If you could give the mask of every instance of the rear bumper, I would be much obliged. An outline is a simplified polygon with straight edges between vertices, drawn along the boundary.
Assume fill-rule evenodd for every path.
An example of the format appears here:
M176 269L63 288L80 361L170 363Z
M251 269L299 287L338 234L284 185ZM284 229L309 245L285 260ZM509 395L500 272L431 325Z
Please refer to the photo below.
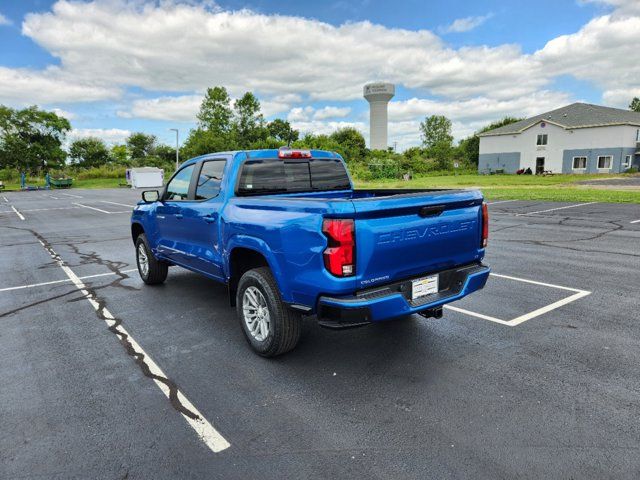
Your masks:
M420 298L415 301L411 300L411 278L402 281L361 291L352 296L344 297L320 297L318 304L318 319L321 325L330 328L349 328L417 313L426 313L430 316L438 316L439 311L444 304L452 302L484 287L490 272L490 268L482 264L474 264L440 272L432 272L440 275L440 288L438 292ZM430 274L426 274L414 278L421 278Z

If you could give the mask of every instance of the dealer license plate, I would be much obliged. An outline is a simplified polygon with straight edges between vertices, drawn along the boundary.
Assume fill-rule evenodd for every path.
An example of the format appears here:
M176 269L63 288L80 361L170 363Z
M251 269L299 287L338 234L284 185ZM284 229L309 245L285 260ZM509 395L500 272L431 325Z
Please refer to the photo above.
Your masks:
M438 292L438 284L439 282L438 275L431 276L415 280L412 280L412 300L415 300L421 297Z

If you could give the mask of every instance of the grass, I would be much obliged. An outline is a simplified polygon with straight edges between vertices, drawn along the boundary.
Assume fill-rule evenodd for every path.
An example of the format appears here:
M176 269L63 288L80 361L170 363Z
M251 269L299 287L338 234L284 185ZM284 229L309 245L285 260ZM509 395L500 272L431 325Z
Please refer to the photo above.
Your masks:
M598 175L557 175L549 176L519 175L467 175L428 177L415 178L409 181L393 180L382 180L365 182L356 180L357 187L362 188L477 188L481 190L487 199L496 200L507 199L576 202L587 202L640 203L640 190L628 190L611 188L601 189L588 185L581 185L576 182L592 179L600 179L608 177L620 177L625 175Z
M73 184L71 188L87 188L91 189L108 188L117 188L120 183L124 183L124 178L90 178L88 179L74 179ZM15 182L5 182L5 190L20 190L20 185L19 180ZM37 179L29 178L26 185L44 187L44 179Z
M479 188L487 199L494 200L508 199L549 201L584 202L640 203L640 190L628 190L611 188L600 189L587 185L582 185L575 183L586 180L625 176L621 174L613 175L555 175L551 176L517 175L485 175L464 174L460 175L444 175L419 177L408 181L397 180L355 181L357 187L362 188ZM83 178L74 178L73 188L117 188L124 180L124 176L116 178ZM19 190L19 181L5 183L7 190ZM44 186L44 179L30 178L27 184Z

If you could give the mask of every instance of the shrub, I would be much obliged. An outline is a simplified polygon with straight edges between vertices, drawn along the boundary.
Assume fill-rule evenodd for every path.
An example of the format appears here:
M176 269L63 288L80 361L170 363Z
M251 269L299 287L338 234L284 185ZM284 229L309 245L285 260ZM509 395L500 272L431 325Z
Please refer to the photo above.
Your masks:
M0 169L0 181L4 181L6 182L11 181L15 181L19 180L19 174L16 170L12 169L6 168L4 169Z

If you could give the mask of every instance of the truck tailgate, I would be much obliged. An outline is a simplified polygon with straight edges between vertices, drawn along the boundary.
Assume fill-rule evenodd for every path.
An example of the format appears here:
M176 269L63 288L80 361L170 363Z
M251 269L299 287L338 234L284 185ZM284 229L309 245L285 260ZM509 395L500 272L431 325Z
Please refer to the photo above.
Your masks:
M481 242L482 228L482 195L476 191L449 191L414 193L403 195L354 199L356 242L356 265L357 285L361 288L446 269L478 261L482 256Z

